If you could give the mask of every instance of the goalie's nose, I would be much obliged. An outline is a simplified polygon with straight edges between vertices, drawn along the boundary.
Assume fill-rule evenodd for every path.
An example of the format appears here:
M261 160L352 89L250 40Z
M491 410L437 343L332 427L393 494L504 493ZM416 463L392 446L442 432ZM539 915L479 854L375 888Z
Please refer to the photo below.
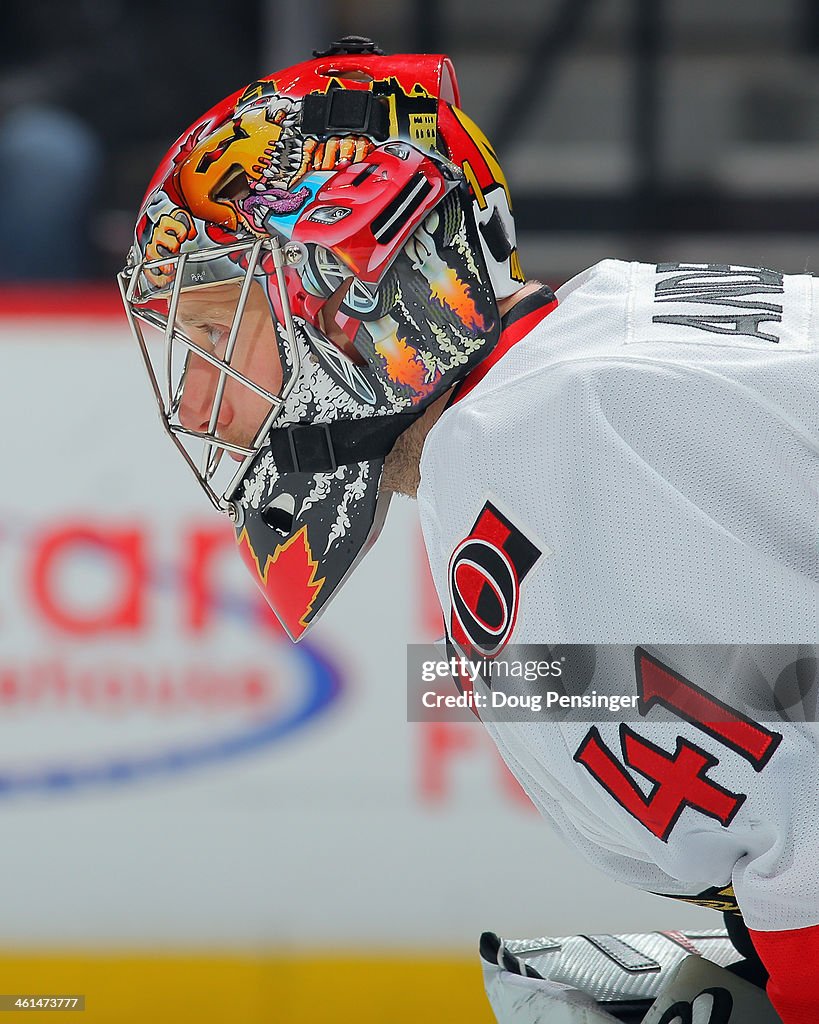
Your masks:
M220 373L218 369L200 358L193 356L188 368L180 401L178 413L181 425L187 429L199 432L209 432L215 404L218 397ZM233 405L227 392L223 389L213 432L222 438L236 416Z

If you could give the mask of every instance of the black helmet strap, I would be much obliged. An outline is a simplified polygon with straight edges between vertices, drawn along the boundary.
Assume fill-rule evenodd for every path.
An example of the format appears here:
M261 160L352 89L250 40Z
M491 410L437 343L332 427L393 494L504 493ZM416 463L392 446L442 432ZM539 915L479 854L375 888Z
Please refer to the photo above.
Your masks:
M271 430L269 437L269 448L279 474L334 472L338 466L382 459L391 451L397 439L425 410L410 413L394 414L354 420L342 420L324 424L294 424Z

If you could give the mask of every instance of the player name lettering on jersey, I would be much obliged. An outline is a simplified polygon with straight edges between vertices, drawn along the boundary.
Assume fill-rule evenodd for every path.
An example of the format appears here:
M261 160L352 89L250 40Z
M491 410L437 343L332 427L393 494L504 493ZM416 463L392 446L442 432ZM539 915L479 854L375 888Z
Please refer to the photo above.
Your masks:
M810 320L804 300L809 278L785 275L775 270L726 264L699 264L678 262L653 265L634 264L632 308L634 315L626 343L658 342L773 347L802 351L810 349Z
M737 334L778 344L779 336L771 331L762 330L763 323L781 323L783 310L782 302L762 301L762 296L784 295L784 274L773 270L716 264L701 265L678 263L657 264L658 283L655 288L656 303L686 302L693 307L690 314L654 315L651 322L674 324L717 334ZM712 309L696 309L705 306L729 307L734 312L720 313Z

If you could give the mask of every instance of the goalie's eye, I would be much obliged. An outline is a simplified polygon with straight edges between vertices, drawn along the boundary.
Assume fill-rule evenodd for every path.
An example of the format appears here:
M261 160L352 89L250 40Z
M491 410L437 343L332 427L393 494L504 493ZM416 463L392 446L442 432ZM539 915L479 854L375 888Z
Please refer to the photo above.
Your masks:
M183 326L197 333L198 337L195 340L200 343L205 340L214 353L218 353L220 346L225 347L229 331L226 325L218 324L211 322L189 322Z

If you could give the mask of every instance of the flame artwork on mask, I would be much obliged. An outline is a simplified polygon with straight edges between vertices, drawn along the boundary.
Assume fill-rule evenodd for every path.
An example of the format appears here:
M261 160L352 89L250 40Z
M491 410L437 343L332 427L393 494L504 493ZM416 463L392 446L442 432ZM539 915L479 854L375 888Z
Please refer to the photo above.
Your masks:
M468 330L478 332L485 329L486 324L470 294L468 286L458 275L454 268L444 265L436 271L429 281L432 298L441 306L445 306L457 313Z

